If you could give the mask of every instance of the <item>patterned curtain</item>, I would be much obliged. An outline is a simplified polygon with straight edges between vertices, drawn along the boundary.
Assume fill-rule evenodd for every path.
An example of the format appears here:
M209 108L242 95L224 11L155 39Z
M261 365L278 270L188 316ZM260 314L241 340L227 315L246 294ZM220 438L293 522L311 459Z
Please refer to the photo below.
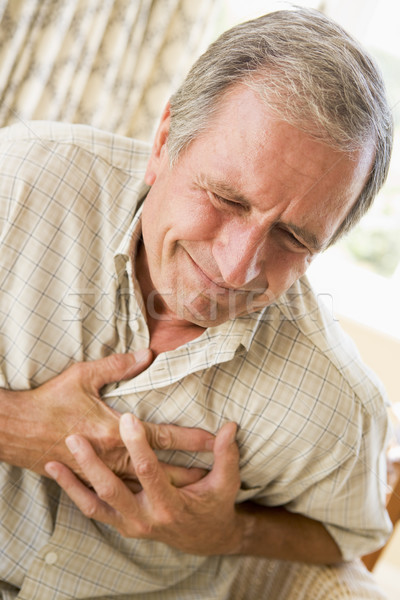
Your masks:
M212 17L219 0L0 0L0 127L19 120L39 119L86 123L104 129L145 140L150 139L164 104L196 57L210 40Z

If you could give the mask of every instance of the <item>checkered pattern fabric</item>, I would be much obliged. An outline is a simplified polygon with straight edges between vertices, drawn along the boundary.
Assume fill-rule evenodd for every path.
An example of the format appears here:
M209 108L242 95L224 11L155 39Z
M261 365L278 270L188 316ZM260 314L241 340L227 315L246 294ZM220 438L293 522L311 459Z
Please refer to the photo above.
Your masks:
M384 448L387 426L385 405L380 385L361 363L351 343L319 305L305 277L278 301L264 310L206 330L198 339L158 356L151 366L135 379L107 389L103 399L120 412L133 411L140 419L200 427L215 432L228 420L239 423L241 483L238 502L251 499L265 505L281 505L324 522L348 559L367 552L383 542L390 528L384 508ZM27 389L41 384L76 361L96 359L114 352L125 352L148 345L149 337L140 294L128 256L131 239L140 235L140 203L146 192L141 181L149 150L145 144L83 126L29 122L0 131L0 201L1 245L0 260L1 386L13 389ZM85 518L51 480L5 464L0 464L0 578L3 597L42 600L75 598L218 599L230 598L230 588L241 563L241 557L201 557L186 555L157 542L124 539L109 527ZM160 451L161 459L183 465L212 467L212 455Z

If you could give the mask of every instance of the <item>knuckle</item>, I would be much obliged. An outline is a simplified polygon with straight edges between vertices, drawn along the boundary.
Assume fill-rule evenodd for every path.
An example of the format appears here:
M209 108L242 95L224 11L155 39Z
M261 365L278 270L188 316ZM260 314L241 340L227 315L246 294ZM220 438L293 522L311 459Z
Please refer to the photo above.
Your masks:
M142 522L139 528L139 532L140 536L144 538L148 538L152 537L153 531L153 527L151 523L146 522Z
M109 504L111 503L117 498L118 492L116 488L113 484L104 484L97 490L97 494L100 499Z
M149 524L145 523L147 524L143 524L140 528L140 537L146 539L152 539L154 536L153 531L153 527Z
M88 518L91 519L96 517L97 511L97 503L93 500L89 501L86 501L85 505L81 506L81 510L84 515Z
M162 509L164 510L160 510L159 515L159 522L160 526L167 528L168 528L174 524L175 524L176 520L175 514L170 510L166 508Z
M136 521L133 527L131 523L127 526L125 520L117 529L120 534L123 538L131 538L133 537L139 539L151 538L152 534L152 529L151 525L145 522L140 521Z
M174 441L169 426L164 424L156 425L155 431L154 440L156 448L161 450L166 449L174 449Z
M159 468L157 460L152 460L147 458L145 459L140 459L135 465L135 470L138 477L144 479L149 478L147 479L154 478L157 474Z

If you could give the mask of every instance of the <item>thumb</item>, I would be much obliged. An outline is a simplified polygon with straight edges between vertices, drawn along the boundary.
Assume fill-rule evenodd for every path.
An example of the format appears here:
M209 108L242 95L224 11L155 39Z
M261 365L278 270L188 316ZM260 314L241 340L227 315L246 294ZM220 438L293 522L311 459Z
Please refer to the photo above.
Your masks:
M85 368L83 385L99 390L106 384L128 379L133 378L148 367L152 360L152 352L148 349L142 349L133 353L123 354L114 354L104 358L82 364Z

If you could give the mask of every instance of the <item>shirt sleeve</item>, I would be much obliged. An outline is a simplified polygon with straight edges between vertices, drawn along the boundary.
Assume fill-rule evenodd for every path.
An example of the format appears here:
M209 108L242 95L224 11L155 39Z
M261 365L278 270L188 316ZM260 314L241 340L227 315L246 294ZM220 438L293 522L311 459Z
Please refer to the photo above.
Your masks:
M384 407L380 414L371 415L357 407L359 427L359 435L355 443L349 446L348 457L336 467L338 468L319 481L315 490L311 490L293 500L287 507L290 511L311 513L312 517L321 521L339 546L344 560L350 560L371 552L384 545L393 528L386 510L386 464L385 451L388 434L388 417ZM347 440L338 440L339 445Z
M336 435L336 440L329 448L316 445L301 462L302 468L291 471L289 466L282 476L257 492L256 502L267 505L283 505L291 512L302 514L323 523L340 548L344 560L349 560L370 553L383 545L390 534L392 527L386 508L386 470L385 449L389 431L387 411L384 404L379 412L371 414L355 400L348 414L351 426L344 429L342 435ZM332 421L329 425L332 431L339 429Z
M378 379L359 359L349 345L344 356L346 339L340 338L338 344L342 357L340 363L327 351L322 351L305 336L295 335L295 324L283 321L279 326L281 334L269 340L265 364L261 372L253 373L248 362L257 360L256 351L249 353L246 365L250 381L257 381L257 388L253 386L239 429L242 485L238 501L251 500L267 506L285 506L289 511L301 514L323 523L340 548L345 560L364 555L382 546L392 530L386 508L386 459L385 452L390 433L385 390ZM232 397L237 398L246 394L243 369L240 373L240 384L236 383Z

